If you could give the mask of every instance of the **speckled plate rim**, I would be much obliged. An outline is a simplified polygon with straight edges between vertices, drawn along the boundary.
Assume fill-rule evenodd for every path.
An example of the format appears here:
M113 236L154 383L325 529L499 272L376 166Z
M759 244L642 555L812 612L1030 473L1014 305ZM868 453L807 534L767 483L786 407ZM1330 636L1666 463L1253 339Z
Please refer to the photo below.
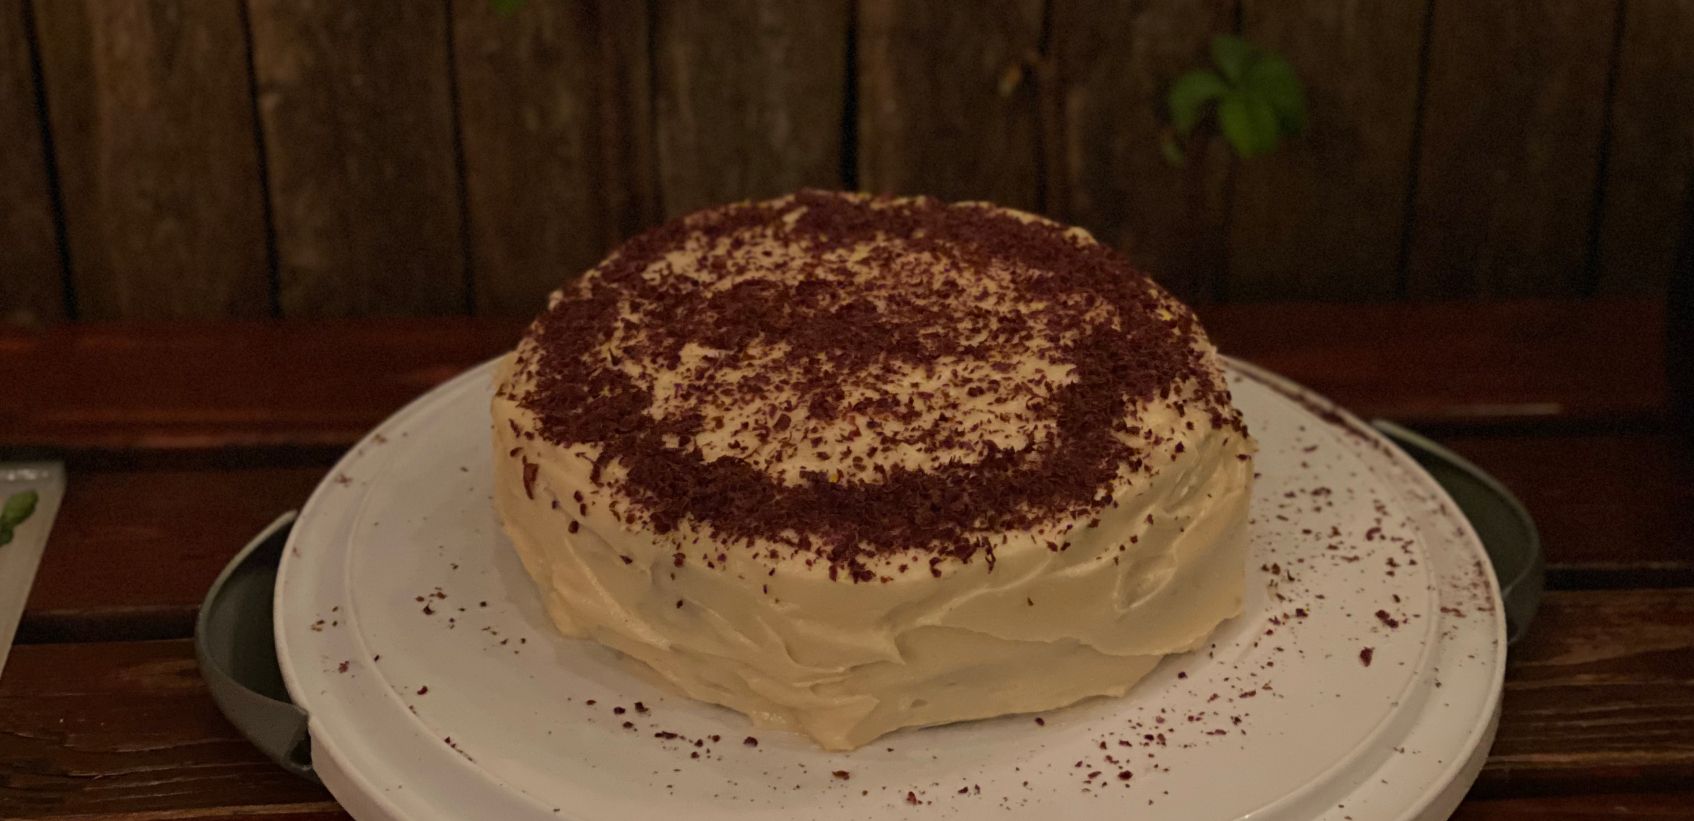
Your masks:
M1494 606L1493 629L1500 658L1494 663L1493 681L1486 708L1488 719L1475 725L1467 741L1472 753L1454 759L1413 805L1397 818L1442 817L1426 814L1445 804L1455 804L1474 776L1496 722L1504 670L1505 624L1500 606ZM314 718L315 759L327 785L360 818L406 818L401 807L377 788L369 773L354 766L333 732ZM1458 510L1446 493L1414 460L1367 425L1325 399L1281 377L1251 365L1231 360L1230 367L1301 403L1316 416L1318 409L1336 414L1347 429L1351 434L1369 439L1396 461L1398 469L1418 483L1423 493L1444 503L1448 512ZM432 406L438 398L461 388L468 381L487 380L490 363L479 366L446 383L403 408L354 447L329 476L363 458L373 441L382 442L381 431L395 429ZM1458 514L1447 516L1463 530L1465 540L1483 560L1482 566L1497 599L1498 582L1468 521ZM295 542L304 529L296 528L283 555L275 599L276 612L283 612L285 582L291 557L297 555ZM279 661L288 690L299 699L302 680L286 652L279 652ZM310 521L330 481L328 477L302 511L302 522ZM287 648L289 619L276 619L277 647ZM545 808L523 796L511 810L545 812ZM1299 795L1291 794L1286 800L1293 801Z
M1414 458L1386 436L1339 405L1293 381L1248 362L1225 356L1228 367L1299 402L1335 414L1339 420L1328 421L1376 443L1403 471L1406 477L1432 498L1463 533L1463 541L1476 553L1493 599L1491 623L1496 657L1492 661L1493 676L1482 712L1488 717L1476 725L1462 746L1467 752L1448 764L1415 803L1396 818L1411 819L1448 816L1472 784L1486 758L1496 732L1502 703L1508 634L1499 578L1472 523L1462 515L1456 501ZM1295 799L1293 795L1264 809L1269 813ZM1346 762L1339 762L1319 780L1344 767Z

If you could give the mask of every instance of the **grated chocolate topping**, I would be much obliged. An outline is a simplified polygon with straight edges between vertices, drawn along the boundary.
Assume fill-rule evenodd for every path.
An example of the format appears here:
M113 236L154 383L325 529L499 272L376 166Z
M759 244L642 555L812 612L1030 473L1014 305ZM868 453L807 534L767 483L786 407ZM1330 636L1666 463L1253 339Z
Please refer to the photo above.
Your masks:
M1083 517L1106 507L1120 478L1149 470L1150 452L1181 453L1182 443L1137 422L1150 402L1169 402L1186 420L1246 434L1194 315L1114 251L1073 230L1027 215L978 205L805 191L781 200L725 206L677 220L631 239L594 270L562 290L530 329L510 396L535 416L535 432L550 443L595 450L594 482L613 485L628 502L627 518L662 534L693 526L728 542L784 546L858 582L878 578L866 563L877 556L928 552L931 573L940 559L994 561L991 534Z

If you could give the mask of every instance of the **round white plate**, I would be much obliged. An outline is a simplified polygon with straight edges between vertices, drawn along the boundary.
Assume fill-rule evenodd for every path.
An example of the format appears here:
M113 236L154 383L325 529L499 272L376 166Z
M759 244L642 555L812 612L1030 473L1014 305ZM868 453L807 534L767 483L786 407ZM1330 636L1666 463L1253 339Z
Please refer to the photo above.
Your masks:
M1480 769L1497 720L1506 644L1497 583L1474 532L1442 490L1414 462L1358 421L1273 375L1232 361L1231 388L1262 448L1254 497L1248 591L1243 615L1221 626L1208 650L1170 658L1123 699L1095 699L1057 711L895 733L852 753L823 752L801 736L755 729L740 715L668 692L609 650L555 633L490 507L489 365L472 370L401 410L348 454L317 489L295 525L279 572L274 607L276 643L288 692L309 714L315 768L336 797L359 819L924 818L1346 819L1444 818Z

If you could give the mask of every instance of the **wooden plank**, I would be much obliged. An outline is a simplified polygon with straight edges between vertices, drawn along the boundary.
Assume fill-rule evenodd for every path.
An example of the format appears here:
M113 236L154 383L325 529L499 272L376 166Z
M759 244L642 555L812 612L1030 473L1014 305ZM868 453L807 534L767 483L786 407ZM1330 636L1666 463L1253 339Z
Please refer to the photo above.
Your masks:
M42 331L0 331L0 383L17 388L0 393L0 447L77 451L122 449L143 452L214 452L233 447L297 446L345 447L401 405L430 387L514 344L524 326L513 318L441 319L163 326L125 324L72 326ZM1305 304L1214 305L1201 314L1222 349L1300 381L1367 417L1380 416L1451 431L1473 427L1591 425L1607 428L1663 422L1666 405L1660 302L1551 301L1466 304L1343 305Z
M260 806L244 806L207 810L196 808L147 814L143 816L127 813L111 815L79 816L77 821L176 821L266 821L350 821L353 817L331 800L298 804L267 804Z
M1586 290L1586 269L1607 82L1618 4L1575 0L1508 0L1480 3L1463 0L1434 0L1407 276L1408 292L1419 297L1575 294Z
M187 817L194 812L282 816L294 812L329 812L325 794L267 763L217 715L195 671L190 642L184 641L22 646L15 649L0 685L0 816L34 818L85 813L99 819L152 810L161 818ZM1694 701L1689 700L1688 671L1694 668L1694 588L1656 591L1554 592L1547 597L1540 621L1525 644L1514 650L1498 739L1475 792L1478 799L1516 798L1574 791L1636 793L1684 788L1694 776Z
M1670 278L1683 228L1689 218L1690 184L1694 182L1694 3L1665 0L1632 0L1624 9L1601 209L1596 290L1602 293L1662 294Z
M0 393L0 447L36 447L59 451L194 452L212 454L222 461L228 447L346 447L396 409L441 382L515 345L523 323L509 319L434 318L327 322L178 325L67 325L41 332L0 331L0 383L19 387Z
M458 169L455 154L447 11L443 3L343 3L330 0L253 0L249 12L279 269L280 302L284 315L311 317L381 314L462 313L469 308Z
M1306 85L1309 128L1272 157L1239 163L1234 184L1226 293L1230 300L1301 299L1389 299L1400 289L1400 259L1417 103L1419 62L1427 0L1383 4L1352 0L1246 0L1243 4L1243 36L1288 58Z
M1694 702L1689 671L1694 671L1694 589L1557 592L1548 594L1528 637L1514 649L1507 676L1500 730L1475 792L1488 796L1687 788L1694 780Z
M211 700L198 673L191 642L183 641L18 646L14 648L0 685L0 818L42 818L69 815L97 818L132 818L146 812L149 818L199 817L199 813L243 815L251 808L333 811L336 807L326 791L271 764L227 723Z
M206 588L237 549L283 511L298 508L327 471L327 463L284 467L98 468L72 470L69 493L24 615L21 637L30 642L187 636ZM1446 438L1446 443L1497 477L1517 494L1536 520L1554 582L1570 586L1643 586L1694 585L1694 463L1680 455L1670 435L1578 433L1558 436L1466 435Z
M29 41L28 9L22 1L0 3L0 179L7 183L0 187L0 271L0 323L33 327L65 318L64 270L54 226L53 205L42 138L42 116L37 99L37 88Z
M598 262L616 242L657 219L647 51L649 35L646 5L608 0L568 4L530 3L511 14L500 14L488 0L456 0L453 6L455 59L459 91L459 120L464 146L476 312L529 316L543 308L547 294L569 278Z
M998 0L988 3L935 3L922 0L861 0L858 5L857 56L858 187L880 193L925 194L948 200L984 200L1031 211L1040 211L1036 70L1042 44L1042 0Z
M1600 794L1534 798L1494 799L1468 799L1451 817L1452 821L1590 821L1622 817L1646 819L1688 819L1694 816L1694 793L1684 792L1661 793Z
M75 816L75 821L349 821L353 817L332 801L315 801L298 804L265 804L257 806L248 805L207 809L195 807L139 814L120 811L114 814L101 813ZM64 816L49 816L41 820L54 819L64 821Z
M1367 418L1375 416L1444 429L1534 422L1582 422L1606 427L1664 420L1666 401L1662 303L1572 300L1477 303L1417 303L1358 305L1295 303L1209 306L1200 316L1223 352L1260 364L1310 387Z
M1565 586L1625 585L1638 586L1694 585L1694 464L1673 436L1662 434L1613 434L1577 433L1559 436L1462 435L1443 438L1443 443L1495 476L1518 496L1537 523L1553 583Z
M228 560L265 526L288 509L298 509L325 474L323 467L308 467L223 470L72 470L66 499L26 607L28 615L19 639L32 642L190 636L199 601Z
M1206 64L1210 37L1235 29L1235 0L1142 0L1136 3L1101 0L1052 0L1049 50L1056 72L1054 93L1061 98L1045 139L1063 149L1045 152L1055 164L1044 169L1049 185L1049 210L1061 219L1087 228L1102 241L1120 248L1170 290L1185 299L1202 303L1216 296L1224 267L1231 155L1221 139L1214 138L1190 147L1187 165L1175 169L1162 158L1160 144L1168 86L1180 73Z
M848 0L799 4L780 0L682 0L657 5L653 24L659 177L664 214L671 217L723 202L780 195L806 186L836 188L842 185L842 146L849 15Z
M269 315L271 306L261 178L240 3L172 0L152 4L69 1L34 4L47 100L79 315L84 318L190 318Z

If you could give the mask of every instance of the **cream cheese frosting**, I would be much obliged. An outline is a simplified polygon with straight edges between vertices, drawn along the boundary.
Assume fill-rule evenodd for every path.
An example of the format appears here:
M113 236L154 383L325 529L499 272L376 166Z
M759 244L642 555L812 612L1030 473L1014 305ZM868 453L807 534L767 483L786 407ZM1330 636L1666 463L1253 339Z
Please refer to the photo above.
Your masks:
M788 198L703 211L637 238L560 291L498 371L493 409L495 501L506 530L561 632L599 642L640 661L687 695L744 712L756 725L801 731L827 749L851 749L897 729L1057 708L1091 696L1123 694L1166 655L1196 649L1241 606L1253 444L1231 405L1214 350L1187 309L1082 231L993 206L804 191Z

